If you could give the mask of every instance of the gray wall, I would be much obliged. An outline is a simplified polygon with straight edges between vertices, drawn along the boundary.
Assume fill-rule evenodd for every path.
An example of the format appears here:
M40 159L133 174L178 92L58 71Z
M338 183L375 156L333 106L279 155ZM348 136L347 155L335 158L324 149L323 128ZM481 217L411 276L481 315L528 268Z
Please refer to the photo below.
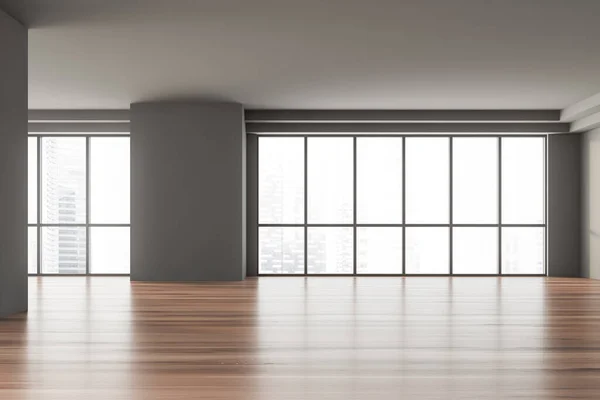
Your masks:
M132 208L131 279L145 281L206 281L243 280L246 274L246 140L242 105L235 103L178 102L134 103L131 108L131 142Z
M582 139L582 232L582 276L587 278L600 279L600 129L584 133Z
M578 134L558 134L548 136L548 272L549 276L562 277L576 277L581 275L581 167L582 137Z
M27 310L27 107L27 29L0 10L0 156L0 317Z

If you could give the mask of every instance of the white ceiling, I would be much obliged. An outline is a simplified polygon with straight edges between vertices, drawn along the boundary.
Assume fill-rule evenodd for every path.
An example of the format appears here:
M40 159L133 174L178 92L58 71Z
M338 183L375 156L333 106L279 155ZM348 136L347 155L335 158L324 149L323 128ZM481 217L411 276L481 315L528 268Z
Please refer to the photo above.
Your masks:
M131 102L158 99L203 98L239 101L249 108L480 109L563 108L600 90L600 0L116 0L0 0L0 7L30 26L30 109L79 109L128 108Z

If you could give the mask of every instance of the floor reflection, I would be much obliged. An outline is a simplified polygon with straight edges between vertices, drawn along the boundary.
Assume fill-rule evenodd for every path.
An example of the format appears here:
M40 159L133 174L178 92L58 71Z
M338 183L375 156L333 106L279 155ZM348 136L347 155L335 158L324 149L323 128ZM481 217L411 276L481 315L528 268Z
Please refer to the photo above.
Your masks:
M0 321L0 399L9 399L219 399L441 399L526 399L600 398L600 365L599 338L600 282L580 279L435 277L379 278L324 277L320 278L253 278L243 282L187 284L167 283L130 283L128 278L43 277L30 279L30 312Z

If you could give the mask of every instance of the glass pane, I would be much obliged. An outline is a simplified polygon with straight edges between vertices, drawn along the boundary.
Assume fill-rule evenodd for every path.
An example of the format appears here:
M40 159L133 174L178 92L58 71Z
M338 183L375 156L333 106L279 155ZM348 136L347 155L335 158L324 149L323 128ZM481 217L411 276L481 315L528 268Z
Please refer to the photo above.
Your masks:
M544 228L530 227L508 227L502 229L502 274L544 274Z
M130 227L92 227L90 230L90 273L111 274L130 274Z
M38 189L38 183L37 178L38 174L37 143L37 137L29 137L28 140L28 223L33 224L37 223L38 213L37 199Z
M304 223L304 138L260 137L259 142L259 222L275 224L280 223Z
M544 138L502 138L502 224L544 224Z
M402 138L357 138L357 218L359 223L379 224L384 223L393 224L402 223Z
M126 224L130 222L130 138L90 138L90 215L92 223L117 223Z
M406 138L405 164L406 172L406 222L415 224L442 224L449 223L449 138Z
M259 274L304 274L304 228L300 227L261 227L259 230Z
M28 274L37 274L38 255L37 252L38 243L37 232L37 227L28 227Z
M498 222L498 138L453 138L453 222L460 224L492 224Z
M406 274L449 274L449 228L441 227L411 227L406 229Z
M353 274L353 228L347 228L323 227L325 228L308 228L308 241L307 245L308 257L307 270L309 274Z
M308 138L308 223L353 223L353 138Z
M402 274L402 228L390 227L370 227L368 228L357 228L357 273L372 274Z
M42 219L44 223L59 223L63 224L74 223L85 223L86 217L86 138L55 138L42 138Z
M492 227L473 228L469 227L460 227L458 228L453 228L453 273L458 274L498 274L498 228Z
M86 270L86 229L83 227L65 227L42 227L42 273L49 274L85 274Z

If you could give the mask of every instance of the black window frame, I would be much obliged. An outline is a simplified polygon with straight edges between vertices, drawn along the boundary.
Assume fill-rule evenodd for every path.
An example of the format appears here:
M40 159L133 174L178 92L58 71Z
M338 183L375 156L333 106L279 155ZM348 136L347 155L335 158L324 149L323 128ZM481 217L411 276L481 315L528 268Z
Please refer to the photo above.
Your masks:
M548 248L547 244L548 232L547 202L548 134L295 134L256 134L258 140L256 160L256 182L258 186L260 170L260 138L285 137L304 138L304 222L300 224L270 223L260 223L260 194L256 188L258 194L256 204L256 242L259 247L260 228L267 227L295 227L304 229L304 274L260 273L260 250L256 249L256 260L257 276L275 276L279 277L294 276L330 276L334 277L353 276L373 276L377 277L394 276L459 276L463 277L474 276L515 276L520 277L547 276L548 270ZM353 224L308 224L308 139L319 137L353 138ZM362 137L369 138L402 138L402 217L402 224L371 224L357 223L357 139ZM494 224L453 224L453 138L495 138L499 141L497 146L498 154L498 222ZM449 138L449 224L406 224L406 171L405 167L406 159L406 138ZM542 224L502 224L502 138L543 138L543 174L543 213L544 219ZM353 273L327 274L314 274L308 273L307 230L312 227L349 227L353 229ZM456 274L453 270L453 231L454 227L494 227L498 229L498 272L494 274ZM402 273L388 274L357 273L357 229L362 227L397 227L402 228ZM449 229L449 274L406 274L406 231L407 227L444 227ZM543 273L537 274L510 274L502 272L502 228L518 228L534 227L543 229Z
M90 160L91 138L109 138L113 137L126 138L130 139L130 133L74 133L70 134L60 133L44 133L30 132L27 138L36 138L37 150L37 169L36 173L37 193L37 218L35 223L28 223L28 228L36 228L37 238L37 273L28 273L29 276L51 276L56 277L79 276L130 276L130 273L90 273L90 232L92 228L127 228L131 229L131 221L128 223L92 223L90 209ZM42 178L42 140L46 138L85 138L85 160L86 170L85 174L86 188L86 217L84 223L42 223ZM42 273L42 228L59 228L71 227L74 228L85 228L86 246L86 266L85 273L78 274L62 273Z

